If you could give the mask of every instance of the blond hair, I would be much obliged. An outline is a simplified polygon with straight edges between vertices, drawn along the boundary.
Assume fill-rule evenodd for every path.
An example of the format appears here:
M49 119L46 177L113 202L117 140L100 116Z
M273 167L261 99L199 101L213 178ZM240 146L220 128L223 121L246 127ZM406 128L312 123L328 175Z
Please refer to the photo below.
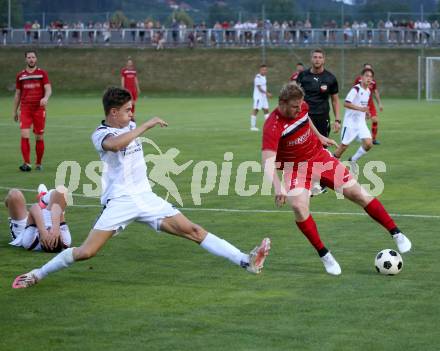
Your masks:
M304 91L300 85L293 81L288 83L283 86L279 94L279 101L282 102L287 102L291 100L298 100L303 99L305 95Z

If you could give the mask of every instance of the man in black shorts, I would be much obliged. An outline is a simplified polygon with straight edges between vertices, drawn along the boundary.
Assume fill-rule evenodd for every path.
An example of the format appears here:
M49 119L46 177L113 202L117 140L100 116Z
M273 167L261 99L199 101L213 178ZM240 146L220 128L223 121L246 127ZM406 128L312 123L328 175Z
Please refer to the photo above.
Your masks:
M315 126L322 135L328 137L330 132L329 97L330 96L335 117L335 122L333 126L333 130L336 134L340 129L341 125L338 92L338 83L335 76L324 68L325 58L324 52L320 49L314 49L311 55L311 67L305 70L299 74L296 80L302 87L305 92L305 100L309 106L309 115Z

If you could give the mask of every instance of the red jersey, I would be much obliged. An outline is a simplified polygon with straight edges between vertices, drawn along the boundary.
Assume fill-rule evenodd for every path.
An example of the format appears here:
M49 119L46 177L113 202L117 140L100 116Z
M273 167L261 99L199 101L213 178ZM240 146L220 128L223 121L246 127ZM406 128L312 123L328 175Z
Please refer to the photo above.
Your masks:
M132 68L133 69L129 69L124 67L121 71L121 77L124 77L124 88L131 92L137 92L136 81L137 74L136 69Z
M313 159L323 148L322 144L310 126L307 103L303 102L301 106L301 110L296 117L292 119L282 116L278 108L272 112L264 124L263 135L262 150L269 150L277 152L276 162L281 162L280 170L284 162L295 162L295 163L307 161Z
M16 79L16 89L20 90L21 94L20 99L21 108L26 107L40 107L40 101L45 95L44 85L50 84L47 72L37 67L32 73L27 72L29 71L24 70L18 73Z
M301 72L298 71L294 72L291 76L289 80L292 81L296 81L298 77L298 76L300 73Z

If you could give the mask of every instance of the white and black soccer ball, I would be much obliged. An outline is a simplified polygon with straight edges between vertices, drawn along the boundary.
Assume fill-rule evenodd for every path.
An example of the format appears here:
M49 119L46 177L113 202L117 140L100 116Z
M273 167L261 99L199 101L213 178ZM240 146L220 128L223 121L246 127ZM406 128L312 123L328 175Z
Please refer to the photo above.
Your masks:
M384 249L377 254L375 258L375 267L378 273L386 275L395 275L399 273L402 269L403 265L403 261L401 255L397 251L390 249Z

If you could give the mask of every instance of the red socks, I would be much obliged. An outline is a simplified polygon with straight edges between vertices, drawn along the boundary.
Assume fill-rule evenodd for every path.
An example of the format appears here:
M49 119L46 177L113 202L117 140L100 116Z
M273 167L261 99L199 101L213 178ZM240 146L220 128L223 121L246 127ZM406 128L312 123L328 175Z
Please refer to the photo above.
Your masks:
M374 198L364 209L369 215L372 218L378 222L389 231L397 227L396 226L396 225L392 218L391 218L386 210L378 199Z
M378 130L378 122L372 122L372 139L375 140L376 140L376 138Z
M30 164L30 143L29 138L23 138L22 136L21 141L21 151L24 163L29 164Z
M44 140L36 140L36 144L35 148L36 152L36 165L41 165L44 152Z
M321 240L318 232L316 224L314 220L310 214L309 216L305 221L301 222L296 222L296 223L298 227L301 231L307 238L317 251L318 251L324 248L324 245Z
M21 141L21 150L24 163L28 164L32 163L30 161L30 142L29 138L23 138L22 136ZM36 140L35 151L36 149L36 163L37 165L41 165L43 156L44 154L44 140Z

